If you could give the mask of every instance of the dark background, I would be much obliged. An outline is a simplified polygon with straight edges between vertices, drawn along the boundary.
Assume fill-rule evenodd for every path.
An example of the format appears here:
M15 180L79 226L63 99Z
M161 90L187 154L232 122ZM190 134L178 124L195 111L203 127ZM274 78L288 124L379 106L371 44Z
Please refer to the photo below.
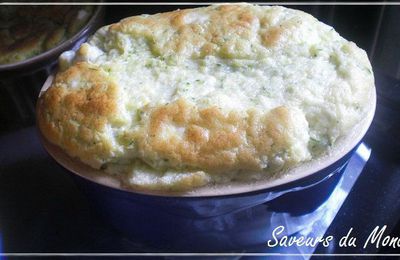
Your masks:
M32 109L26 109L23 118L14 116L13 101L4 96L0 100L0 235L2 242L3 252L130 252L135 246L132 242L124 238L101 220L67 174L47 156L40 144L34 128L34 113ZM374 68L378 98L377 111L373 123L364 140L366 144L372 148L372 154L364 170L326 234L338 237L344 236L352 226L362 242L375 226L389 225L387 235L400 236L400 134L400 10L400 6L386 5L366 5L362 6L342 5L292 5L289 7L303 10L332 26L345 38L354 41L357 45L366 50ZM145 13L153 13L190 7L173 5L147 6L130 6L105 6L105 24L116 22L125 17ZM317 253L396 253L400 251L389 248L373 248L361 249L337 248L329 250L319 246ZM26 97L23 92L19 91L12 97L19 102L32 102L33 97Z

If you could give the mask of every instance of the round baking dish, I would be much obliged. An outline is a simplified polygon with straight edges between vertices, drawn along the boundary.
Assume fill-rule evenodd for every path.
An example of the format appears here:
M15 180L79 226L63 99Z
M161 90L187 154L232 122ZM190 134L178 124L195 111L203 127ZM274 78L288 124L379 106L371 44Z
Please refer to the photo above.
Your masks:
M76 182L90 199L103 218L123 234L136 242L140 242L154 250L181 252L219 252L223 250L238 251L258 247L265 248L267 239L271 239L273 229L280 225L285 225L293 218L296 224L287 231L290 235L311 224L309 218L297 217L316 213L317 208L326 200L335 188L351 157L371 124L375 112L376 94L373 90L368 114L351 134L339 141L336 149L320 159L311 161L291 170L280 178L252 184L233 185L202 189L183 194L159 193L125 189L114 179L100 171L91 168L66 155L61 149L50 143L42 136L43 145L51 156L72 175ZM43 87L41 93L51 85L54 77L50 76Z
M88 22L72 37L53 48L38 55L22 61L8 64L0 64L0 102L5 109L0 111L0 117L5 121L6 125L13 125L24 126L34 124L35 101L41 87L46 79L54 70L56 66L58 58L63 51L72 50L76 50L82 43L86 41L89 36L102 25L105 11L103 6L96 6Z

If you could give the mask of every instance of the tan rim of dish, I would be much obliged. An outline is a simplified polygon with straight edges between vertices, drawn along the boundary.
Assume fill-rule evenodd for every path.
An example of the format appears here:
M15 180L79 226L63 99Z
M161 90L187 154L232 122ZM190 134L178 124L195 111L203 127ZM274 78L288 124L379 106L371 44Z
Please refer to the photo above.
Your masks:
M303 163L299 166L291 169L281 175L277 178L266 179L250 183L240 183L224 184L202 187L191 191L181 192L151 191L134 188L128 188L121 186L120 181L101 170L95 169L83 163L78 159L68 156L62 149L46 140L46 138L39 132L43 144L48 153L62 166L72 172L90 181L110 187L129 192L144 194L148 195L190 197L203 197L214 196L231 195L267 189L295 181L311 175L327 167L335 162L351 151L363 137L367 131L371 123L374 116L376 105L376 93L375 88L370 95L371 105L367 115L363 118L361 122L353 128L352 132L338 140L335 148L326 155L314 160ZM49 88L54 77L50 75L42 87L39 97Z

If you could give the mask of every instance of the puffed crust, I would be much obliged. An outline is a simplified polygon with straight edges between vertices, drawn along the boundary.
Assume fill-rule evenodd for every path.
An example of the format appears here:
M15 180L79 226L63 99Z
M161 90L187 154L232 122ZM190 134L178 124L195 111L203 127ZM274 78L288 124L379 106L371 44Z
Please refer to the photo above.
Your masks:
M66 53L60 57L60 70L49 88L38 100L38 126L46 138L86 164L118 176L126 176L127 185L147 187L151 189L166 189L182 190L213 183L232 181L247 175L257 179L284 171L301 163L317 157L333 148L337 139L349 132L361 119L368 109L368 98L375 87L370 63L364 51L341 37L331 28L305 13L287 8L237 4L233 5L216 5L204 8L187 9L158 14L129 17L117 23L103 27L75 53Z

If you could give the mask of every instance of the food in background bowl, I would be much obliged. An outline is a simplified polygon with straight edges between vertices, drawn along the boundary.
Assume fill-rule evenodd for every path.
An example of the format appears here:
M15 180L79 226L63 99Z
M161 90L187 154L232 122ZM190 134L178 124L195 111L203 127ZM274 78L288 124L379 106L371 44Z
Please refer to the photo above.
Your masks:
M37 109L38 125L54 158L76 173L91 172L91 178L96 179L96 175L119 181L124 188L148 192L169 192L182 191L193 196L201 194L225 194L223 186L238 187L235 192L251 191L273 186L308 176L334 162L350 151L360 140L371 122L375 106L374 80L370 63L365 52L351 42L344 39L330 27L303 12L277 6L261 6L245 4L235 4L182 10L152 15L144 15L127 18L118 23L103 27L76 52L65 52L60 59L60 70L40 98Z
M0 5L0 103L8 109L0 110L0 116L5 124L12 129L31 125L35 123L35 106L38 94L46 78L54 72L60 54L68 50L75 50L103 24L104 8L100 6L70 6L66 6L32 5L26 6Z
M58 5L54 6L0 6L0 64L7 64L19 62L30 58L47 51L55 47L73 36L86 25L92 14L94 8L91 6L67 6Z

